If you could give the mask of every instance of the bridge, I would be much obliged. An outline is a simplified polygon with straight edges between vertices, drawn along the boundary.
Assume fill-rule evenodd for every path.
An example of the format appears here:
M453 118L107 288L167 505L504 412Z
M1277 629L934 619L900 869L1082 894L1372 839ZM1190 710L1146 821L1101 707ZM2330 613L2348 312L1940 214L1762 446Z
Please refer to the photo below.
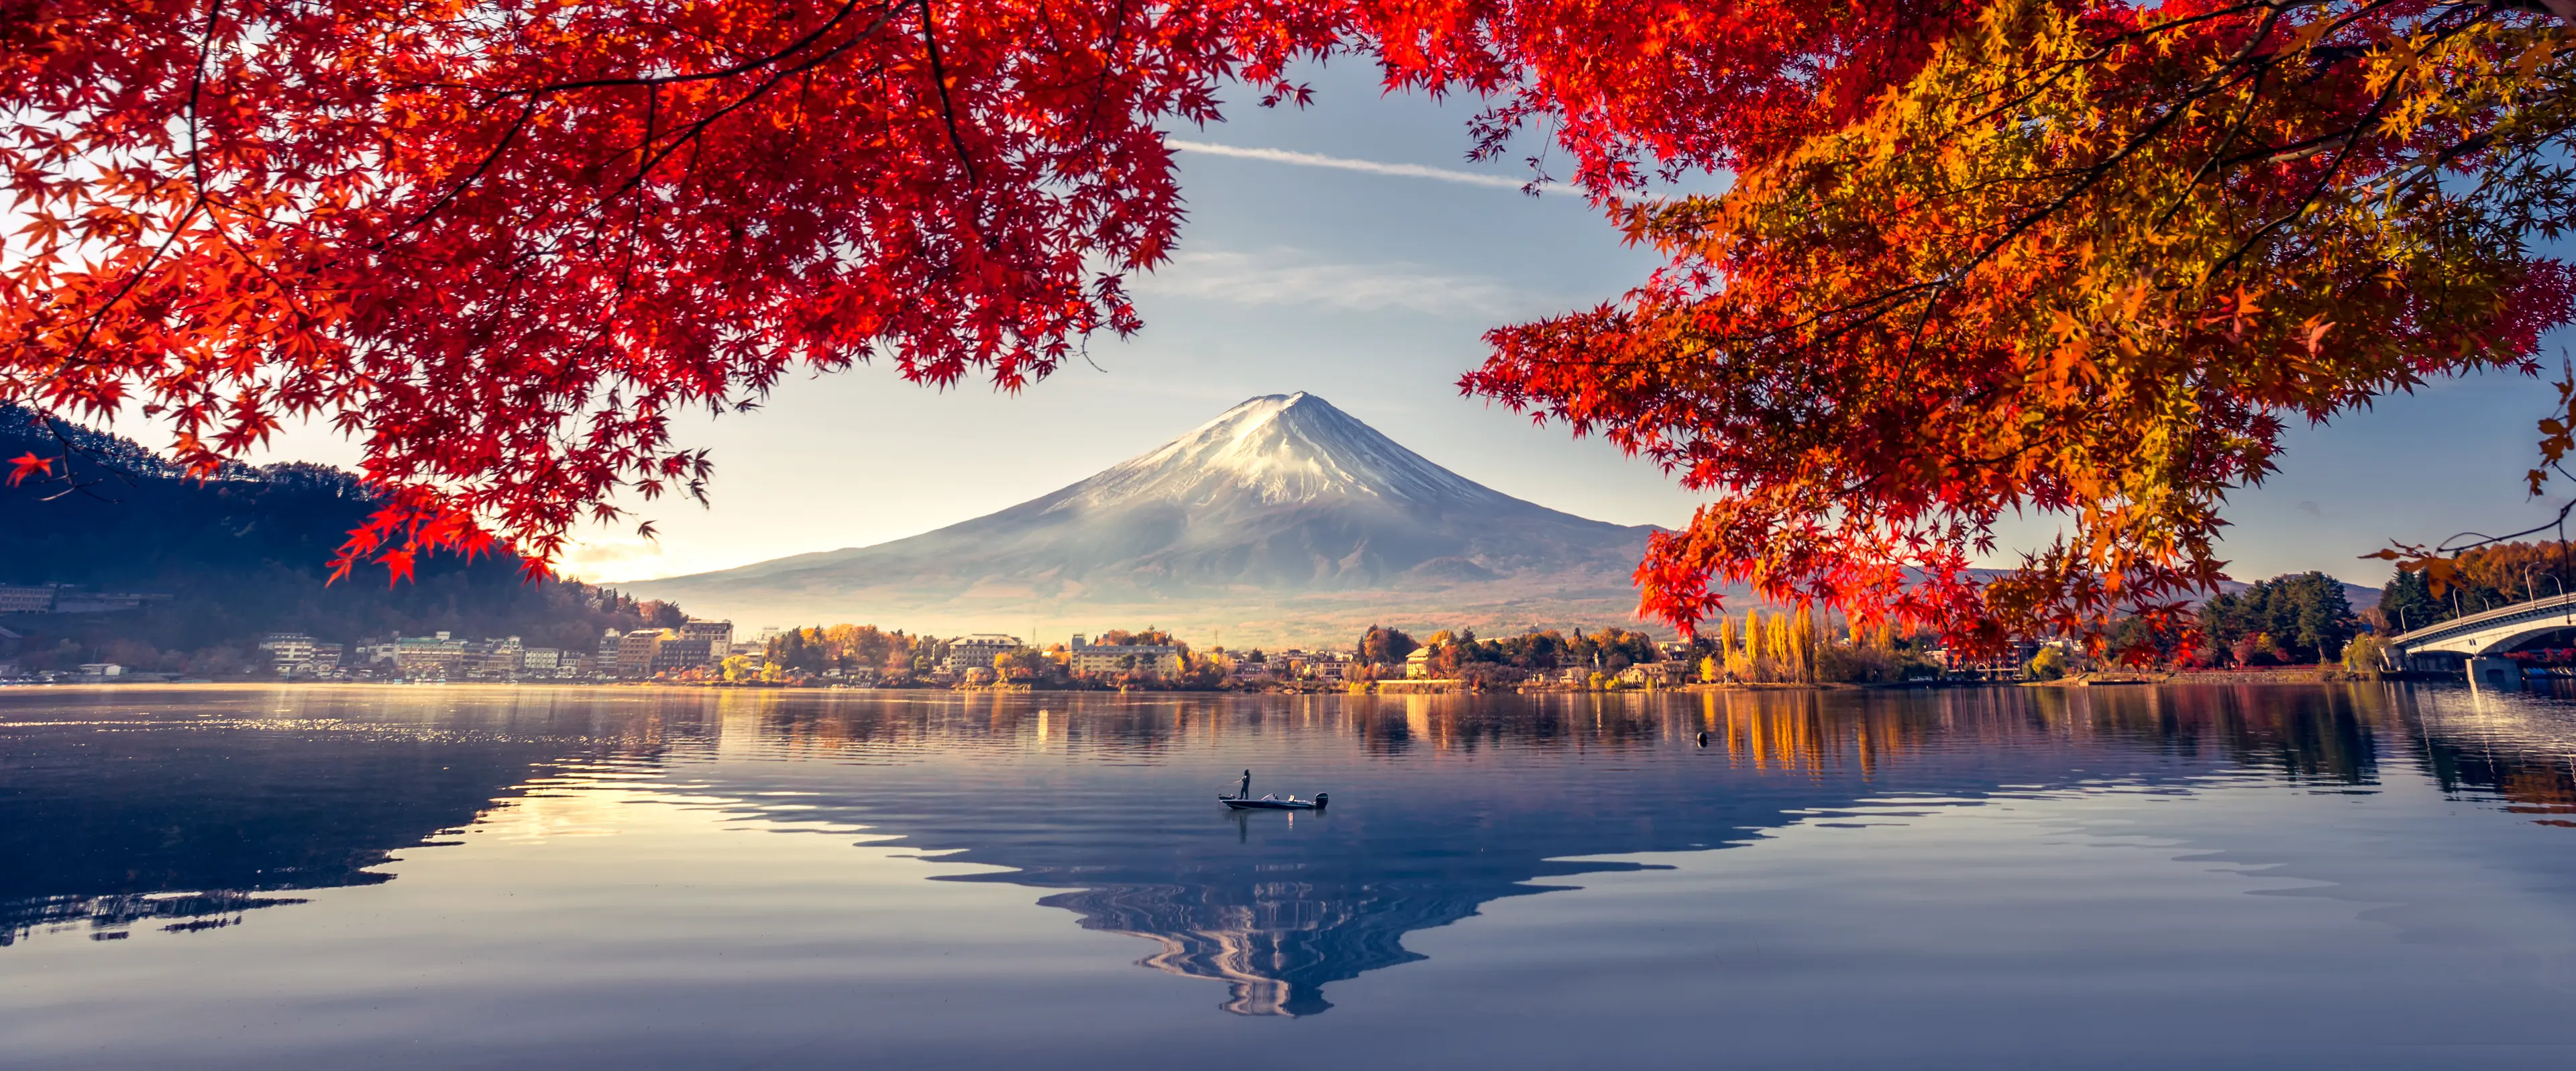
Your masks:
M2565 594L2509 605L2433 624L2397 635L2389 640L2385 656L2395 668L2432 668L2419 663L2435 660L2470 659L2500 653L2541 635L2564 630L2576 631L2576 594Z

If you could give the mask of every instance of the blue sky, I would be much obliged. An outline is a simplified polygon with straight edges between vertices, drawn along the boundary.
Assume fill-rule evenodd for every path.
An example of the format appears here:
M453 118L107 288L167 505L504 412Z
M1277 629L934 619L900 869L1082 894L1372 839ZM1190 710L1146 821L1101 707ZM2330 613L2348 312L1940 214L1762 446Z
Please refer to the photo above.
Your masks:
M1134 339L1094 339L1089 357L1015 397L972 385L942 393L908 385L882 367L783 382L765 410L682 428L683 438L713 448L713 507L667 502L646 507L661 533L649 544L622 530L595 530L567 565L575 574L606 581L704 571L795 553L882 542L983 514L1066 485L1178 435L1248 396L1304 390L1321 396L1440 464L1507 493L1603 521L1679 525L1697 502L1651 465L1457 393L1454 380L1483 357L1482 329L1613 298L1654 267L1653 256L1622 247L1610 227L1577 195L1520 193L1523 164L1465 162L1472 103L1381 96L1366 64L1346 62L1314 72L1315 107L1264 111L1238 91L1230 122L1173 136L1252 154L1182 153L1190 217L1175 263L1135 284L1148 327ZM2521 494L2534 430L2554 395L2540 382L2513 375L2440 382L2324 428L2293 430L2277 477L2237 497L2226 551L2240 580L2312 568L2376 587L2388 570L2355 557L2397 539L2432 542L2464 529L2499 531L2535 524L2544 511ZM349 463L351 448L309 428L280 441L278 455ZM2010 527L1995 564L2055 529L2045 517ZM1393 166L1370 170L1292 164L1293 153ZM1421 171L1482 174L1485 183L1424 176Z

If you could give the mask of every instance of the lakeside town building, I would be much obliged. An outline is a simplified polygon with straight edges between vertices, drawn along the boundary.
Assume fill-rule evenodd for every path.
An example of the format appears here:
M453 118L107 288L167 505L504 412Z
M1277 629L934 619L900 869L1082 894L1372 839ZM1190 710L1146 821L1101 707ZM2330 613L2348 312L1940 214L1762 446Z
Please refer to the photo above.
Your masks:
M597 659L604 672L621 679L640 680L717 665L732 649L732 622L692 619L675 628L644 628L623 633L607 629L600 642Z
M1067 667L1074 673L1084 675L1136 672L1157 677L1178 676L1182 671L1181 647L1177 645L1108 645L1087 643L1087 636L1076 633L1068 647Z
M711 652L727 652L733 645L734 625L728 620L710 620L693 618L688 620L676 630L679 638L692 641L705 641ZM716 658L720 659L722 655L717 653Z
M655 677L709 666L715 662L711 640L672 633L664 636L654 650L645 677Z
M960 672L981 668L989 671L993 668L997 657L1020 649L1024 646L1017 637L999 634L973 634L950 641L944 668Z
M1343 682L1351 679L1356 659L1350 655L1340 652L1319 652L1295 660L1296 674L1299 678L1328 682Z
M345 651L342 644L318 642L306 633L269 633L257 646L269 662L272 670L281 677L325 679L340 677Z
M615 676L631 679L649 676L660 646L668 634L664 629L636 629L615 637L615 647L607 654Z
M1310 651L1293 648L1271 651L1256 659L1248 655L1231 660L1228 675L1238 680L1251 680L1342 682L1350 678L1354 660L1350 653L1334 651Z

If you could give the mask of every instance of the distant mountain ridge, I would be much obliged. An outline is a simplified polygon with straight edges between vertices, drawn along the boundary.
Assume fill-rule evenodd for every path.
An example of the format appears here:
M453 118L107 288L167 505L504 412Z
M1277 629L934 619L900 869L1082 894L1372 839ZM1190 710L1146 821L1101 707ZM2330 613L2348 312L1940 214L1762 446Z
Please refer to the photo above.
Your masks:
M877 621L929 628L993 628L1038 619L1217 628L1248 641L1338 630L1375 620L1495 626L1606 624L1631 620L1636 599L1629 579L1653 528L1597 522L1512 497L1446 470L1311 393L1253 397L1170 443L1045 496L978 518L889 543L777 559L735 569L624 585L630 591L738 614Z

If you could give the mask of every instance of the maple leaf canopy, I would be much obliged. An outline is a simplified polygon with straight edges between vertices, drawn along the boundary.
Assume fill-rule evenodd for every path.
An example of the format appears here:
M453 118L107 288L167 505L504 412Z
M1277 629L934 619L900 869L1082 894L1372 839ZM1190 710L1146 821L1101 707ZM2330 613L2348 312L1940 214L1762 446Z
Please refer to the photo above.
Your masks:
M703 495L709 460L670 436L673 413L749 406L789 372L880 362L925 385L980 379L1014 392L1050 373L1094 333L1138 328L1125 281L1169 259L1183 215L1165 128L1221 121L1221 91L1302 104L1295 63L1347 53L1378 62L1390 89L1478 96L1477 154L1536 128L1569 152L1572 182L1667 265L1617 302L1491 332L1492 355L1461 389L1619 443L1712 495L1686 530L1657 537L1639 573L1646 611L1689 629L1739 580L1766 598L1937 625L1971 645L2036 630L2097 634L2113 614L2171 615L2224 568L2214 550L2226 494L2267 474L2287 419L2319 420L2439 374L2533 366L2540 334L2571 319L2568 271L2532 248L2565 225L2575 60L2558 1L2514 4L1743 0L1181 0L1177 2L594 0L0 0L0 152L15 230L0 249L0 398L79 418L136 410L169 426L176 459L211 474L293 419L323 419L358 441L383 507L341 555L401 570L421 551L514 548L540 569L621 493ZM1966 569L2015 510L2065 515L2069 535L1991 584ZM1654 178L1724 173L1723 195L1655 197Z

